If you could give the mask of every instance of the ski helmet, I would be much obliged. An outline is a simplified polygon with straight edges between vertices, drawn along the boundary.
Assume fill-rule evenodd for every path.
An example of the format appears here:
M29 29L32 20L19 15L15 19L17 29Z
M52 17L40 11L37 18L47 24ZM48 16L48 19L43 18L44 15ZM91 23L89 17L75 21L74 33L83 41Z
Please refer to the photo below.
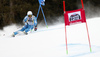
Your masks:
M28 15L33 15L32 11L28 11L27 14Z

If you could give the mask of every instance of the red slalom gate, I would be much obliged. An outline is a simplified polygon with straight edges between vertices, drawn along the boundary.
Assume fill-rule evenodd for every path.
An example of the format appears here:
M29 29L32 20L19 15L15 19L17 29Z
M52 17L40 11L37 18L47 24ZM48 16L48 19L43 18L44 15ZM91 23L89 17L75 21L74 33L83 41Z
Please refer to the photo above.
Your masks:
M65 11L65 1L63 1L63 5L64 13L65 27L65 34L66 48L66 52L68 55L68 51L67 40L67 33L66 26L69 26L73 24L80 23L85 23L86 25L87 32L89 44L90 50L90 52L92 52L91 47L90 39L89 35L88 28L86 20L85 12L83 2L83 0L81 0L82 8L80 9L75 10L71 11Z

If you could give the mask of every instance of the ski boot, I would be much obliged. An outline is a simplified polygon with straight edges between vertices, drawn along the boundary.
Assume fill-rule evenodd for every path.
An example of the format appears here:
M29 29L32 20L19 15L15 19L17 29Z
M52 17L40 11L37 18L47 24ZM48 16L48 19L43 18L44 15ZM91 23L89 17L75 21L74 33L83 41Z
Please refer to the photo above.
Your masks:
M12 37L15 37L15 34L13 32Z
M26 35L28 35L28 33L26 32L23 33Z

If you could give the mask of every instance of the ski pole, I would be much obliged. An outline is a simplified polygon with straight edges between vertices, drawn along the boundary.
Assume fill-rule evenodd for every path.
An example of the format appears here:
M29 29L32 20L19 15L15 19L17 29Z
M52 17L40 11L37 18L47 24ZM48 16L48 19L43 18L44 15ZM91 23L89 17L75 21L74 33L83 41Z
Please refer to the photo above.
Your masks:
M39 5L38 13L37 14L37 19L40 11L41 5Z
M45 22L47 29L48 27L46 20L42 7L41 8L41 9Z

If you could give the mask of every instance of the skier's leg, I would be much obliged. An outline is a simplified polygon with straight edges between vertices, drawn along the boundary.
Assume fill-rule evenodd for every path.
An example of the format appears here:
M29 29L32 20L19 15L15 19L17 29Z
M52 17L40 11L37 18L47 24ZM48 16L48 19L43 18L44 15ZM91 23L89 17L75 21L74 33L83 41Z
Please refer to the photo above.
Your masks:
M23 26L24 27L20 30L13 33L15 34L12 35L17 35L19 31L23 31L22 32L27 28L27 25Z
M32 27L32 25L28 25L28 28L25 29L25 34L29 34L26 32L29 32Z
M31 27L31 33L33 31L34 25L34 23Z
M13 33L13 35L17 35L18 33L18 31L17 31Z
M33 30L34 26L35 25L32 25L31 30Z
M18 30L23 32L27 27L28 29L28 25L24 25L26 26L22 26L24 27L20 30Z

